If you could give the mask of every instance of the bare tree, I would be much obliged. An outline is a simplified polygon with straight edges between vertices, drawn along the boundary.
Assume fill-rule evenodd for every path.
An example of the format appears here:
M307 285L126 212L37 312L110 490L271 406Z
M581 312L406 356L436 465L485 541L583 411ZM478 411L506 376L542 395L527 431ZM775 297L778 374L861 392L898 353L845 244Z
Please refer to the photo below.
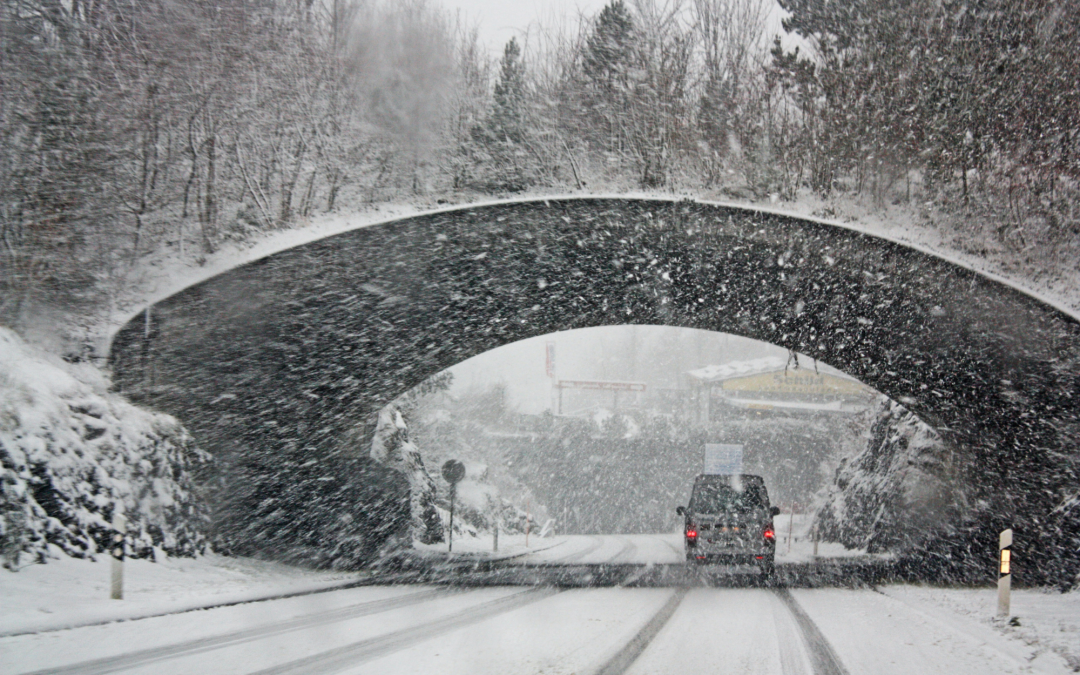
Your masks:
M760 0L693 0L694 27L700 48L702 72L697 114L697 126L702 142L702 163L705 185L718 184L726 168L741 159L738 155L746 140L751 137L760 120L764 75L767 57L765 41L769 6Z

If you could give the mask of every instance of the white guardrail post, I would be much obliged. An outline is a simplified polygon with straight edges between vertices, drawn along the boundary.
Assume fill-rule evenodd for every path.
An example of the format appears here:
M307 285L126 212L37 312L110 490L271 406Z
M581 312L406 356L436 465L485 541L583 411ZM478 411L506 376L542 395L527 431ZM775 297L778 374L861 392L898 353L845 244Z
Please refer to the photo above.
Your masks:
M999 548L998 569L999 573L998 584L998 605L997 614L1001 617L1008 617L1010 613L1011 569L1012 558L1011 551L1013 536L1013 532L1011 528L1001 532L999 536Z
M110 542L111 568L111 599L118 600L123 599L123 563L125 551L126 527L126 517L118 513L113 518L114 533Z

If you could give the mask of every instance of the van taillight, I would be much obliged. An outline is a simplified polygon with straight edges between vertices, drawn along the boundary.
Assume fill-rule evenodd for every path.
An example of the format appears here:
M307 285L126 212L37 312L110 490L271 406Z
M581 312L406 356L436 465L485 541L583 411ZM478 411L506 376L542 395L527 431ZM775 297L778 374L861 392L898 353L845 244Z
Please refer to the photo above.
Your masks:
M686 537L689 539L695 539L698 535L697 531L693 529L688 529L686 532Z
M766 528L763 534L764 538L768 540L775 540L775 531L771 528Z

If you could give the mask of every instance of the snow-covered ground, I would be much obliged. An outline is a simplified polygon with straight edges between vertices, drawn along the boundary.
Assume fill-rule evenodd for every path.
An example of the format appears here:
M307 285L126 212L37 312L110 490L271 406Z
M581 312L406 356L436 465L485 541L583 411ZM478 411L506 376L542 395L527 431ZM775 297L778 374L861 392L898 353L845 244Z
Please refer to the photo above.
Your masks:
M124 563L124 600L110 600L111 559L102 555L97 562L61 557L42 565L31 565L16 572L0 571L0 635L53 629L182 611L213 605L244 601L264 597L330 588L358 580L358 573L312 571L253 559L224 557L211 554L197 558L164 558L156 563L145 560L129 560Z
M1064 593L1034 589L1013 590L1011 596L1011 616L1007 619L996 617L997 601L997 588L948 588L906 585L891 585L880 589L882 593L907 605L916 607L940 620L948 622L956 615L976 623L982 628L989 628L1027 645L1036 657L1047 651L1053 652L1065 660L1074 671L1080 672L1080 590Z
M1013 610L1044 618L1032 620L1027 637L1003 628L992 618L997 599L995 589L927 589L905 586L890 586L880 591L853 592L840 589L798 589L791 592L829 641L850 673L1039 673L1074 672L1075 658L1063 655L1076 653L1080 640L1076 627L1080 616L1080 594L1050 596L1039 591L1022 590L1013 592Z
M489 560L499 560L512 559L558 547L563 547L569 538L561 536L552 536L542 537L532 534L527 538L524 534L500 534L498 540L498 551L495 550L494 536L488 532L481 532L474 536L455 536L452 543L453 551L449 550L449 542L428 545L416 544L416 549L424 556L455 558L481 558Z
M1019 627L994 619L995 589L952 589L894 585L879 589L823 589L711 588L453 588L416 585L360 587L57 631L0 636L0 671L13 674L52 669L56 672L209 673L425 673L517 675L595 673L631 653L626 673L634 675L730 672L804 674L819 672L823 652L850 673L984 675L991 673L1073 673L1080 640L1080 593L1055 594L1029 590L1014 591L1013 604ZM108 564L72 560L0 575L5 628L51 608L53 617L73 616L96 604L119 606L134 616L138 607L161 610L204 601L287 592L345 582L349 575L313 573L250 560L207 558L130 566L127 600L106 601ZM611 535L564 539L546 553L585 554L582 559L626 556L630 545L645 559L671 549L669 536Z

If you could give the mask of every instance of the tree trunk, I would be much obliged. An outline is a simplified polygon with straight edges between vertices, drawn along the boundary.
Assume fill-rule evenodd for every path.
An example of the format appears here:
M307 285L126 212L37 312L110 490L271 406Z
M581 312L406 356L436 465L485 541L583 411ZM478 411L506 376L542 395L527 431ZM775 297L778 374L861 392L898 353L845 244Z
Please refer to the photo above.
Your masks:
M306 142L302 137L298 142L295 163L290 177L282 185L282 191L280 203L279 218L279 223L283 225L289 223L292 218L292 195L302 167L302 163L306 148Z
M207 141L207 173L204 200L203 218L201 218L203 247L205 253L213 253L215 249L213 238L217 212L215 196L216 138L212 132Z

